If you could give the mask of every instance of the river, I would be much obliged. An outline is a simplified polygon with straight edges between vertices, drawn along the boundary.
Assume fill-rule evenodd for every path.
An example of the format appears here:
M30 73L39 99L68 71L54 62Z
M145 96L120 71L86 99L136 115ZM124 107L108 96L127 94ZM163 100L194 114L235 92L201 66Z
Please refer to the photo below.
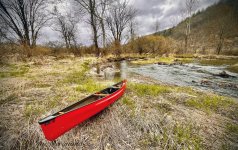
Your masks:
M122 61L120 62L116 62L112 64L117 71L117 73L109 69L104 71L104 78L108 79L112 79L116 77L119 77L123 79L130 77L130 73L134 73L148 77L157 80L166 84L181 86L187 86L195 88L202 90L209 91L217 93L221 95L225 95L233 97L238 98L238 74L230 72L226 69L227 65L226 64L216 65L205 65L199 62L188 63L181 65L160 65L156 64L138 65L134 65L127 61ZM218 76L217 75L223 71L232 76L226 78Z

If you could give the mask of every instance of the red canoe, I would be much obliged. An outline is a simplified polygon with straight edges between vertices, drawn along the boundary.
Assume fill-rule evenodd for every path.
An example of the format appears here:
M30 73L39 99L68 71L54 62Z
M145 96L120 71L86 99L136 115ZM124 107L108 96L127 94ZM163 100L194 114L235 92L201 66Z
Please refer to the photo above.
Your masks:
M104 109L108 106L113 103L123 95L126 88L126 80L124 80L112 86L94 94L85 98L85 99L79 101L54 114L50 115L39 121L39 123L44 133L46 139L50 141L54 140L77 125L84 121L103 110Z

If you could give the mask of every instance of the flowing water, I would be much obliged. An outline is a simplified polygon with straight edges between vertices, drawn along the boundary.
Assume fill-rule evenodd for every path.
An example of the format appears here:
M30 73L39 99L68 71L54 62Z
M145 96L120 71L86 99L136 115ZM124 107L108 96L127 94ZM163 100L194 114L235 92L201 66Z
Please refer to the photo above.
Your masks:
M126 61L122 61L120 62L116 62L112 65L119 71L113 73L112 69L104 72L104 77L107 79L111 79L117 77L119 77L123 79L127 78L130 73L135 73L155 79L167 84L182 86L188 86L200 89L202 90L215 92L222 95L226 95L238 98L238 74L230 72L226 70L227 66L223 64L221 65L205 65L199 62L190 63L182 65L160 65L156 64L142 65L133 65ZM216 76L223 71L227 71L225 72L231 76L227 78Z

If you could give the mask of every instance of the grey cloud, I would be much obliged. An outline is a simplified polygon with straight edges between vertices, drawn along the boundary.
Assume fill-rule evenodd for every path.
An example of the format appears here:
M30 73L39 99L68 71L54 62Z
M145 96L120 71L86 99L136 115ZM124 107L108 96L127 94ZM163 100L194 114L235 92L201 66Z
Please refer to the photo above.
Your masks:
M139 13L137 19L139 25L140 23L139 32L138 30L139 35L149 34L154 32L153 27L154 22L155 24L156 19L158 19L160 24L160 30L163 30L168 28L172 26L171 19L172 17L176 17L178 19L177 24L182 19L184 18L179 17L182 9L185 7L185 0L137 0L139 1L135 1L134 7L141 13ZM199 1L194 10L195 11L199 9L205 8L219 1L217 0L199 0Z
M136 19L138 26L137 34L139 35L143 35L150 34L154 32L154 25L157 18L160 24L160 30L166 29L172 26L173 25L171 21L172 17L177 18L177 23L183 19L184 18L178 17L180 16L181 8L182 10L185 6L185 0L130 0L130 4L134 6L133 7L137 9L138 11ZM84 45L88 45L92 44L91 30L88 24L87 24L82 21L78 27L79 31L78 32L78 42L84 44ZM59 34L54 31L53 31L49 28L45 28L43 32L44 41L51 40L51 41L59 39ZM194 11L205 8L219 1L220 0L199 0L199 2L196 7ZM41 41L38 42L42 42L42 39Z

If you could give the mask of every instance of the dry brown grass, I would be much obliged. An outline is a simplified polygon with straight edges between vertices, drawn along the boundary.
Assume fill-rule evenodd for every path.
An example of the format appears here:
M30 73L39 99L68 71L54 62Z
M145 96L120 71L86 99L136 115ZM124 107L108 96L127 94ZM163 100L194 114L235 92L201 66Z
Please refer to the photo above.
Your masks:
M79 125L57 139L55 143L46 141L38 123L39 119L69 105L70 104L84 97L88 94L97 89L89 87L96 85L88 80L87 67L96 62L96 58L82 58L70 57L58 60L53 57L36 58L36 57L24 62L14 62L19 67L29 65L29 70L20 76L5 76L0 79L1 84L0 89L0 116L1 120L0 125L0 149L68 149L72 150L77 149L176 149L216 149L220 148L224 145L234 148L236 135L231 136L229 131L233 131L238 120L233 120L225 115L220 114L215 111L209 114L198 108L185 105L187 100L199 95L192 90L188 89L181 89L174 87L159 85L152 80L135 75L131 76L126 94L118 101L111 106L92 118ZM103 80L97 77L97 83L104 86L113 84L113 82ZM1 72L8 72L11 65L1 65ZM76 90L79 86L85 88L82 90ZM227 122L233 123L227 129ZM153 92L148 90L155 90ZM81 82L83 80L87 81Z

